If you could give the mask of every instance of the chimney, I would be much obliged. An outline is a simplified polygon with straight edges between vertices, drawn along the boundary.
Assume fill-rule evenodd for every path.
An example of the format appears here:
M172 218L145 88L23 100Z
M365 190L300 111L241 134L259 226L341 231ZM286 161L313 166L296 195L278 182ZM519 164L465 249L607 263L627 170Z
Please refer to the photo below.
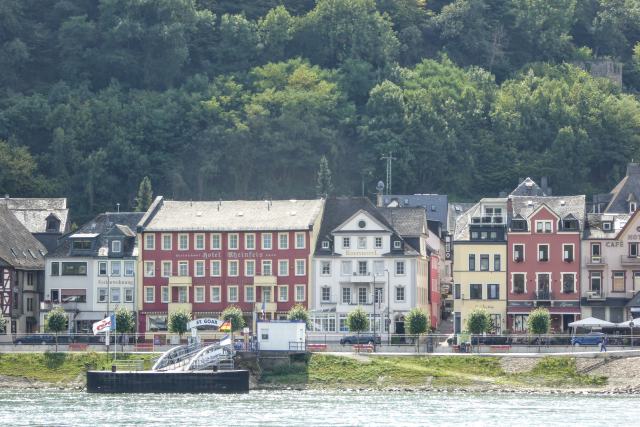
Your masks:
M541 189L545 194L548 187L548 179L546 176L542 176L541 179Z

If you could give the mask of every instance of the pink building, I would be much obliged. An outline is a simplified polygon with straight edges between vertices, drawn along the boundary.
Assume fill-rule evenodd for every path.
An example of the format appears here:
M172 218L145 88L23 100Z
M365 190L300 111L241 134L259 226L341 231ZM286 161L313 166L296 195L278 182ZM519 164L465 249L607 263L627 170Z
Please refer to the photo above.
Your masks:
M182 201L168 201L158 196L139 224L141 282L139 298L141 302L139 332L166 331L168 314L174 310L185 309L195 318L216 317L228 306L235 305L243 311L247 325L251 327L255 318L276 319L285 318L288 310L296 304L308 305L309 266L311 250L314 246L323 204L323 200L186 202Z
M551 329L556 332L567 331L569 323L580 317L580 240L585 214L585 196L510 195L509 201L510 224L507 237L508 273L507 328L516 333L525 332L528 313L538 307L545 307L550 311L552 320Z

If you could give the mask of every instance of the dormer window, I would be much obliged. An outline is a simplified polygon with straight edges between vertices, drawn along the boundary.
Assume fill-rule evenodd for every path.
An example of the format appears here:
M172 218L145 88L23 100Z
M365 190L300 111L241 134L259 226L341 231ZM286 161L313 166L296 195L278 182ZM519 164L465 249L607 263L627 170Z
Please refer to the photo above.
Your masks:
M330 247L330 242L326 240L324 241L322 241L322 249L329 249Z
M78 250L90 250L91 248L91 240L74 240L72 244L73 249Z
M122 242L119 240L115 240L111 242L111 249L113 253L120 253L122 248Z
M607 221L602 223L602 230L605 231L611 231L613 227L611 222Z
M578 221L577 221L573 219L566 219L562 221L563 227L563 229L567 231L577 231L578 229Z
M401 249L401 241L397 240L395 240L394 243L394 249Z
M526 220L522 219L514 219L512 220L511 229L514 231L526 231L527 229L527 224Z
M52 216L51 216L46 219L46 232L58 232L59 230L60 221L56 218Z
M629 213L634 213L636 211L637 207L637 206L636 202L629 202Z

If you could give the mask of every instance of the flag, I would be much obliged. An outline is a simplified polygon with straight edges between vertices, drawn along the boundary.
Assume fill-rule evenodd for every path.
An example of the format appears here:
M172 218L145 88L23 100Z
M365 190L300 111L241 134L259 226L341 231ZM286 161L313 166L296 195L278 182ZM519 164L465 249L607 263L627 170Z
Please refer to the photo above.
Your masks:
M266 302L263 298L261 309L262 317L264 320L266 308Z
M115 314L113 314L100 321L93 323L92 327L94 335L108 331L112 331L116 329L116 323Z
M222 332L230 332L231 330L231 325L230 321L226 321L220 326L219 331Z

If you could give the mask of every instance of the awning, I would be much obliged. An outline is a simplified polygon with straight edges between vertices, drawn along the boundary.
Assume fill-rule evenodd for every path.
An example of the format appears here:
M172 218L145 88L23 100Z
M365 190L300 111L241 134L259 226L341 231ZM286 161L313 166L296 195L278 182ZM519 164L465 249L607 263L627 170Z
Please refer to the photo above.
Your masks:
M87 289L63 289L65 288L61 289L61 294L64 296L86 296L87 291L85 290Z
M569 323L568 327L583 327L587 328L592 327L590 328L599 327L615 327L616 325L614 323L592 317L588 317L588 318L573 322Z
M628 321L616 324L616 327L623 328L631 328L631 322L633 322L633 327L636 328L640 328L640 319L634 319L632 320L628 320Z

